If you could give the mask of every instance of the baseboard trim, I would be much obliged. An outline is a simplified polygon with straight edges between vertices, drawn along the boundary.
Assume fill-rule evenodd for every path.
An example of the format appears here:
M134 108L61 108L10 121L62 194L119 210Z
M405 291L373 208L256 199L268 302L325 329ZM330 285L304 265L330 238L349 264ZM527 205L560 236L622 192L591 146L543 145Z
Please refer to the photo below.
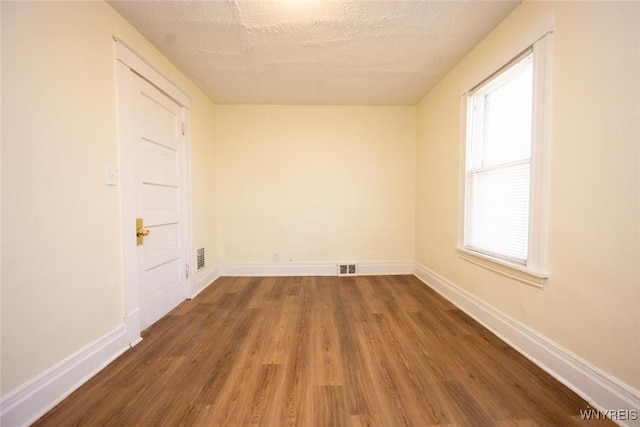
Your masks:
M138 344L143 340L140 334L141 330L141 318L140 311L137 306L135 309L127 313L125 320L127 330L127 334L129 345L132 347Z
M358 262L358 275L411 275L414 271L414 262Z
M259 277L274 276L335 276L337 273L336 263L324 262L295 263L287 262L276 262L270 263L227 263L220 265L220 270L221 276L255 276Z
M594 366L532 330L519 322L500 312L423 265L416 263L414 272L415 276L495 334L515 349L584 399L593 407L601 411L612 410L629 410L640 416L640 392L625 383ZM640 419L634 420L614 420L624 426L640 426Z
M217 264L209 267L202 271L197 273L195 279L194 286L192 286L190 299L194 298L208 287L209 285L220 277L220 270Z
M46 371L17 389L3 397L0 406L0 425L16 427L27 426L35 421L87 381L129 348L127 329L124 324L117 328L52 368Z
M220 265L220 276L256 276L260 277L271 276L337 276L337 266L338 262L276 262L270 263L226 263ZM414 262L386 261L368 261L366 262L356 262L358 266L358 275L388 275L413 274L414 268Z

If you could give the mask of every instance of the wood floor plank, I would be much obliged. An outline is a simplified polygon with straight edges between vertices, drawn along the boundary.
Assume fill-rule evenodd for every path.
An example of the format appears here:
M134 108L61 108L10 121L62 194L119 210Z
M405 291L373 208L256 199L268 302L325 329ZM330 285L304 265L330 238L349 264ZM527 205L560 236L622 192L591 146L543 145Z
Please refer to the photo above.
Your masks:
M132 425L237 426L254 425L277 426L483 426L614 425L606 420L582 421L578 412L588 404L413 276L361 276L353 277L222 277L191 301L186 301L143 333L143 342L124 354L35 423L36 426L128 426Z
M312 425L317 426L335 426L337 427L348 425L348 417L345 405L345 400L342 386L336 386L324 385L315 387L313 408L314 416Z

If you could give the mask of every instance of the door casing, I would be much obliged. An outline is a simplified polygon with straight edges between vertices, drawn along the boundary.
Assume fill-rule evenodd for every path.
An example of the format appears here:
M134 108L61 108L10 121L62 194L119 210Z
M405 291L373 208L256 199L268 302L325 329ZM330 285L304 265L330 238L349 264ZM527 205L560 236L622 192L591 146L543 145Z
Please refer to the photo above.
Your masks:
M141 341L141 331L137 250L135 237L136 201L136 174L134 155L132 116L129 112L132 105L133 82L136 75L148 81L185 109L186 134L182 170L182 185L184 189L184 224L185 242L183 255L187 264L192 265L191 191L190 140L190 97L170 81L120 39L114 38L116 46L116 77L117 99L118 137L122 216L123 279L124 319L127 329L129 343L132 347ZM194 294L191 274L186 278L187 294L190 298Z

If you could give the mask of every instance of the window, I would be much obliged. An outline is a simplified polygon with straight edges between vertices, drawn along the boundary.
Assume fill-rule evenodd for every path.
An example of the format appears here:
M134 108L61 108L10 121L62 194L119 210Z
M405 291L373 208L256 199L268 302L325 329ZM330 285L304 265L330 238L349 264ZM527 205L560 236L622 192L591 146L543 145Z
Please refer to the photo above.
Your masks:
M528 226L532 126L533 52L527 52L502 72L470 93L468 102L470 127L467 143L466 177L465 248L524 266L528 258Z
M543 279L544 218L546 194L546 151L548 106L548 65L547 54L550 37L543 37L465 93L463 98L466 121L464 140L464 208L461 235L461 249L465 254L479 257L497 264L533 274L538 279Z

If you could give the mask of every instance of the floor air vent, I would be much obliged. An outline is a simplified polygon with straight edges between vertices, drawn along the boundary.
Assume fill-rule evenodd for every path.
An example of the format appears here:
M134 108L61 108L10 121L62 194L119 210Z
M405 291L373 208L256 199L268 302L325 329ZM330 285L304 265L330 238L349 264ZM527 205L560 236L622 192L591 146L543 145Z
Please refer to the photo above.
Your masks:
M204 268L205 264L205 255L204 248L201 248L196 250L196 271L201 269Z
M338 276L353 276L357 275L357 268L356 264L339 263L338 266Z

